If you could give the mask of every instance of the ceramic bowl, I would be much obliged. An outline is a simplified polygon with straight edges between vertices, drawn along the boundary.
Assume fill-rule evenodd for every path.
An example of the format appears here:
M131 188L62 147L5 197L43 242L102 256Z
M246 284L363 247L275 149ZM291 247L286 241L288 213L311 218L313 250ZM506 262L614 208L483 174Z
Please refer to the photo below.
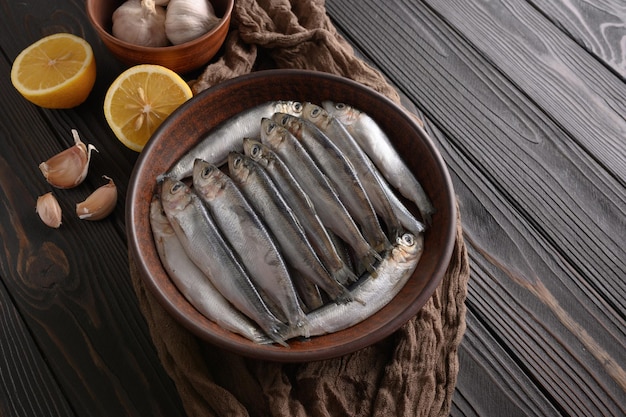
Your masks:
M111 32L113 12L125 1L122 0L86 0L86 9L89 20L100 38L105 45L117 59L128 65L145 64L156 64L164 66L178 73L184 74L199 68L208 63L211 59L218 52L224 41L228 32L234 0L211 0L217 16L221 18L220 23L205 35L191 41L177 45L161 47L147 47L135 45L123 41L113 36Z
M245 356L259 359L286 362L299 362L326 359L346 354L368 346L388 336L416 315L431 296L440 282L448 265L454 244L456 225L454 193L446 166L433 142L411 114L373 90L348 79L324 73L299 70L271 70L257 72L224 82L204 91L181 106L156 131L140 155L131 177L127 198L126 225L130 250L146 285L171 315L189 330L205 341ZM149 221L149 207L152 196L157 190L156 177L163 173L190 148L221 122L250 107L272 100L292 100L318 102L329 100L353 104L374 118L392 139L397 149L430 197L436 209L431 226L424 235L424 251L415 271L398 295L386 306L369 318L350 328L337 332L304 340L291 340L289 349L276 345L259 345L223 329L203 316L189 304L170 279L162 266L154 244Z

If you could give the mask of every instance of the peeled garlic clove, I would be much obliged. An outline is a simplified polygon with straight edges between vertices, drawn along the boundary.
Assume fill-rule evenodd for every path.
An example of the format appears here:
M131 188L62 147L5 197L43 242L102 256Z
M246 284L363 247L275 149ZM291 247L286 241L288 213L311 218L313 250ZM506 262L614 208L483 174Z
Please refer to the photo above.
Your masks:
M39 165L41 171L48 182L52 185L58 188L65 189L74 187L80 184L85 178L87 174L92 150L98 150L92 145L86 146L81 140L76 130L72 128L72 133L75 141L75 145L57 154Z
M90 220L94 221L103 219L111 213L115 207L117 199L117 189L112 179L106 176L102 176L110 182L102 186L97 189L84 201L76 205L76 213L79 218L85 220Z
M53 228L57 228L61 225L62 215L62 211L60 206L55 196L50 192L39 197L38 197L36 205L36 211L43 222L48 226Z

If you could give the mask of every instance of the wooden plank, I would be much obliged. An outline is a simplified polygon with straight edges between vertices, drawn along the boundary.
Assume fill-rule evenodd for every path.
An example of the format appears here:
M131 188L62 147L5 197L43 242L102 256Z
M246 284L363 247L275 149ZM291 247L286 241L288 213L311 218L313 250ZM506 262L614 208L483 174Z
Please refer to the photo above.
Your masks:
M94 46L99 73L95 88L86 103L72 110L44 110L32 105L18 95L7 76L0 81L0 105L3 109L0 164L3 174L0 186L0 227L3 243L2 280L72 408L79 415L104 416L172 416L185 415L175 387L161 366L130 282L124 225L124 199L130 174L137 154L124 149L109 130L101 110L106 88L119 71L107 70L120 67L95 39L90 27L85 27L73 17L84 14L84 1L56 1L32 3L1 1L0 24L3 28L0 43L4 56L12 60L23 47L46 34L62 31L85 35ZM39 163L72 144L70 128L76 128L87 142L94 144L100 152L94 155L87 181L73 190L54 190L64 212L64 223L59 230L47 228L38 218L34 209L37 196L52 190L37 168ZM75 204L104 182L100 177L104 174L111 176L118 186L120 198L113 214L102 222L84 222L73 215ZM0 60L0 67L6 75L10 70L10 61ZM37 392L32 397L16 399L21 403L38 402Z
M451 416L531 416L535 417L544 416L560 416L560 413L539 389L525 372L503 349L495 338L483 325L470 309L466 316L467 330L459 352L459 360L460 368L457 387L453 400L454 408L451 412Z
M626 3L622 0L529 0L530 3L575 41L608 67L626 80L626 44L624 40L626 33Z
M45 360L41 355L25 324L22 320L4 286L0 282L0 414L4 417L39 416L70 416L74 414L61 389L55 380Z
M370 56L443 133L471 159L473 164L513 201L517 208L558 245L564 257L619 311L626 311L626 289L620 273L626 269L623 244L626 192L621 184L579 146L514 85L457 34L427 8L413 14L387 9L389 15L377 16L379 7L366 2L357 7L349 2L329 2L328 6L337 22L357 45L367 45ZM410 43L397 43L393 39L413 39ZM598 140L598 146L611 147L611 143ZM408 33L399 33L400 28L407 28ZM429 45L434 43L438 49L437 53ZM406 19L414 22L407 27Z
M626 83L597 61L571 39L567 37L539 12L523 0L507 0L499 2L468 2L464 0L454 0L443 2L426 0L426 3L452 25L490 61L564 129L572 139L602 164L607 172L614 176L623 187L626 183ZM622 36L608 40L618 42L613 48L620 49Z
M465 236L472 262L472 277L469 284L468 307L501 344L502 348L552 402L556 409L563 410L569 415L588 415L621 416L626 410L626 374L622 365L626 360L626 323L618 311L613 311L591 286L587 285L550 243L493 186L454 146L440 140L440 134L429 129L432 136L437 138L454 176L455 190L459 196ZM507 369L503 368L501 378L507 380ZM509 415L504 410L497 415ZM489 360L481 364L489 367Z
M466 40L474 36L466 26L447 24L462 16L443 18L421 2L388 5L383 9L374 2L328 1L327 6L333 19L354 43L360 46L431 120L430 132L435 137L454 176L474 266L468 305L547 397L552 399L555 408L574 415L623 415L625 380L622 367L626 343L624 313L626 255L623 248L625 195L624 186L611 171L617 165L600 161L572 139L571 131L562 129L575 123L558 122L528 97L527 87L511 81L515 71L513 64L493 66L492 58ZM610 155L613 142L604 140L602 126L598 125L593 145ZM510 16L508 30L523 34L521 22ZM606 134L616 141L614 125L606 124ZM594 71L598 63L580 56ZM517 49L509 52L511 61L517 60ZM485 22L465 17L479 26Z

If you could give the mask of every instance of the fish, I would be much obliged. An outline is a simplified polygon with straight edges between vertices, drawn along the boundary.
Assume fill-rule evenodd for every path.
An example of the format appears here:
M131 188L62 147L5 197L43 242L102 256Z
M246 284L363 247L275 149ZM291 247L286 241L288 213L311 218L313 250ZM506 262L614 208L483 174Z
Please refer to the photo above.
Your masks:
M241 312L252 320L275 342L288 347L283 336L290 327L281 321L271 312L253 284L249 276L228 245L199 197L184 182L170 178L165 178L161 183L161 200L165 214L188 256L209 279L219 292Z
M396 239L396 243L378 266L376 277L371 275L361 278L351 289L353 296L362 300L364 304L354 303L346 305L327 304L320 308L308 314L309 322L309 332L311 336L318 336L346 329L370 317L389 303L399 293L411 276L415 269L423 252L423 234L416 235L406 233ZM290 333L286 335L287 340L301 335L296 333Z
M268 118L264 118L261 123L261 141L280 156L292 173L297 181L310 198L324 226L331 230L353 249L358 263L366 269L371 271L375 270L375 264L383 258L373 249L364 237L356 224L339 198L334 188L299 141L286 129Z
M307 320L299 301L285 262L273 238L262 221L232 179L216 166L200 159L195 160L192 179L194 189L209 210L216 224L246 269L252 281L260 291L260 295L265 299L272 299L268 304L277 306L289 324L305 330Z
M279 189L292 209L298 214L298 218L312 246L315 250L326 269L330 272L334 279L343 284L355 282L358 278L351 269L341 258L327 230L318 215L312 202L295 178L287 166L276 153L263 143L249 138L244 138L244 154L261 164Z
M156 249L164 268L169 276L181 293L200 313L226 330L239 334L258 344L269 344L273 341L255 324L245 316L223 297L207 277L189 258L165 214L159 196L154 194L150 206L150 222Z
M317 126L305 119L284 113L275 113L272 120L289 130L302 144L320 168L327 176L335 187L337 194L356 223L361 226L362 234L376 252L383 252L390 244L381 227L373 207L352 165L338 147Z
M381 187L387 196L389 202L396 217L404 229L416 235L425 231L426 229L425 224L418 220L403 202L398 197L386 180L377 169L375 173L379 180Z
M274 236L285 259L298 272L302 279L306 279L316 284L322 289L337 303L346 303L353 300L346 288L334 279L324 267L311 245L295 214L285 200L269 176L259 164L244 154L231 152L228 164L230 176L263 219Z
M201 159L218 166L222 165L227 162L228 154L232 151L242 152L242 138L247 137L258 137L260 128L259 123L262 117L269 117L277 111L295 115L301 114L302 105L299 101L269 101L243 111L221 123L213 129L169 168L165 173L160 175L156 180L160 181L165 177L180 180L192 176L194 160Z
M383 131L376 121L366 113L344 103L336 103L327 100L322 102L322 106L327 112L341 121L391 185L397 189L402 195L416 204L424 223L428 225L432 224L432 216L436 211L430 199L420 183L405 163L396 150L387 134Z
M323 108L311 102L305 102L303 105L302 118L311 122L327 135L351 163L374 209L387 227L389 237L393 240L405 231L394 211L387 194L384 190L377 175L378 170L373 163L347 129L345 125L336 118L332 116Z

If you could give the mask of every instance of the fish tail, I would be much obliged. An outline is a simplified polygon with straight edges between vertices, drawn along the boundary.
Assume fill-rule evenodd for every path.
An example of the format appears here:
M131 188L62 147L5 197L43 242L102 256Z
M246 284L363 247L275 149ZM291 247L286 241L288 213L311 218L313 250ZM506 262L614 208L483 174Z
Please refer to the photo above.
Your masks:
M286 348L290 347L286 341L285 335L289 333L289 327L283 323L279 323L272 326L265 330L268 337L274 342Z

